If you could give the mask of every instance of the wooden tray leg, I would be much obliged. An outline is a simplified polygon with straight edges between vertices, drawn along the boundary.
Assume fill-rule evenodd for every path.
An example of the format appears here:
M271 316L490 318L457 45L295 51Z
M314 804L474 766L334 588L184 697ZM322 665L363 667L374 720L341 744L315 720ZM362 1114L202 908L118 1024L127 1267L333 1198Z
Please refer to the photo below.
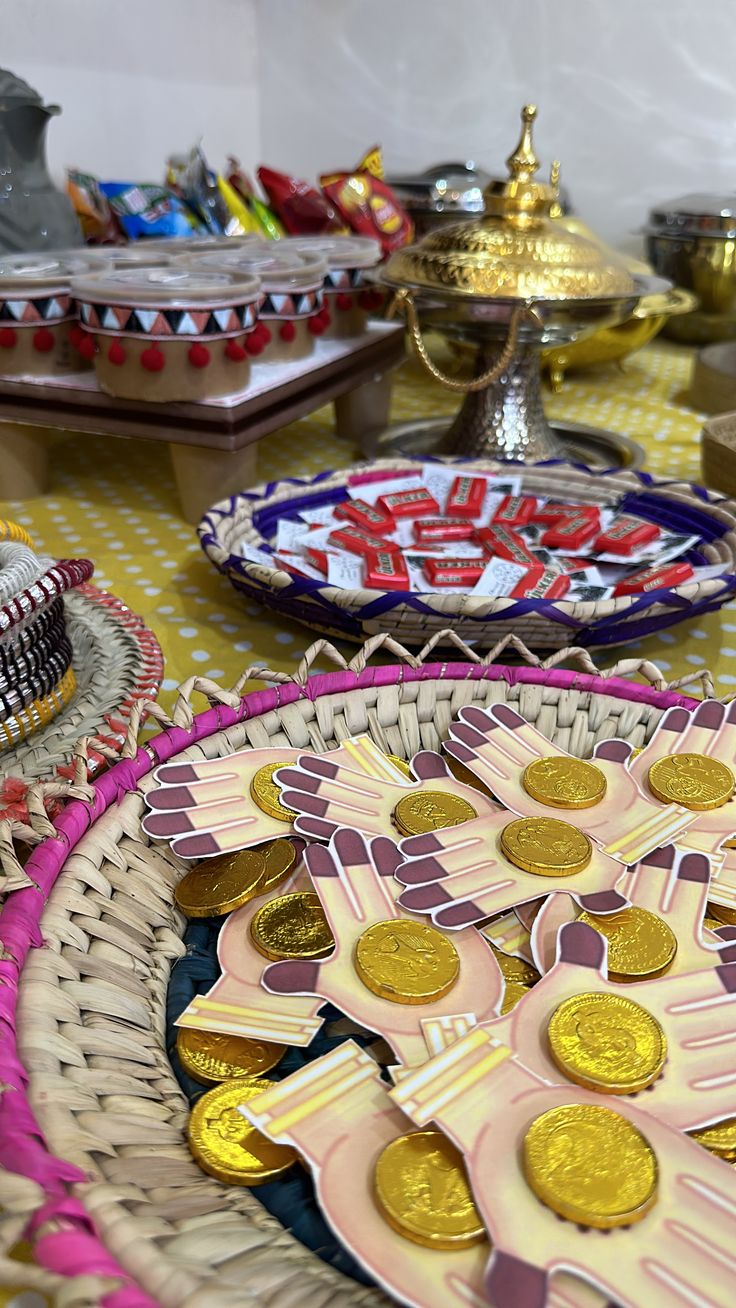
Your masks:
M257 446L254 442L237 451L224 451L187 445L171 444L171 452L174 472L183 515L187 521L196 525L208 508L219 500L250 487L256 483Z
M22 500L41 496L48 489L49 471L49 448L56 434L45 428L3 421L0 424L0 497L10 500Z
M336 431L338 436L359 445L368 434L383 429L388 425L390 407L392 379L389 371L336 398L334 402Z

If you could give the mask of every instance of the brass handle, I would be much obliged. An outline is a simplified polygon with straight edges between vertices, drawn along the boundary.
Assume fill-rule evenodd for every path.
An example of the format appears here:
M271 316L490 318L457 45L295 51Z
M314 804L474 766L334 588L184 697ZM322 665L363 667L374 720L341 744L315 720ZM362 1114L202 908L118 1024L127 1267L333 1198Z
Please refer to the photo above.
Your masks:
M414 350L429 373L447 389L465 394L482 390L497 380L509 363L516 350L519 328L523 312L521 308L514 309L511 316L506 341L495 362L481 375L468 382L464 382L450 377L443 373L430 357L422 336L416 307L410 290L403 288L396 292L387 312L387 317L392 318L397 311L403 311Z

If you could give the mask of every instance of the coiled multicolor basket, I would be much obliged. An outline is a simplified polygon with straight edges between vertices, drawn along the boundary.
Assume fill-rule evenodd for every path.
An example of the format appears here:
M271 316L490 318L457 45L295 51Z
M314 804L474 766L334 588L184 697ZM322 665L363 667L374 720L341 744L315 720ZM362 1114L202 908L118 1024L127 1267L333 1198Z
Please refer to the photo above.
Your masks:
M415 649L446 627L479 649L488 649L511 631L533 649L560 649L572 641L587 648L623 645L688 618L719 608L736 590L736 502L685 482L657 482L647 473L614 471L601 473L557 461L533 465L496 464L487 460L447 460L463 470L519 474L524 492L567 501L608 505L623 502L624 509L677 532L697 535L702 543L690 556L695 564L722 564L722 575L705 581L597 602L496 598L464 594L424 594L371 590L349 591L244 559L244 543L270 553L279 517L296 517L299 511L335 504L346 497L347 477L361 473L372 480L377 474L417 467L417 461L399 457L333 472L267 483L218 503L208 511L199 526L200 541L208 557L240 593L325 634L360 641L384 631Z
M248 670L232 692L192 677L181 689L171 724L143 747L135 747L138 707L121 761L70 801L52 826L31 802L35 840L45 837L22 868L8 842L0 843L5 904L0 917L0 1030L4 1052L0 1097L0 1248L0 1283L19 1280L19 1266L3 1255L23 1235L34 1242L36 1265L22 1269L27 1285L58 1295L54 1302L136 1308L158 1304L168 1308L233 1308L250 1302L264 1308L380 1308L386 1296L335 1269L342 1264L309 1236L315 1253L293 1235L305 1215L294 1197L280 1204L288 1229L265 1209L257 1192L223 1186L198 1170L184 1140L189 1105L167 1055L167 1000L172 964L197 952L182 941L188 926L174 904L173 889L186 867L163 845L152 846L140 827L152 768L165 760L213 758L241 748L286 745L322 751L357 733L368 732L381 749L408 759L420 748L437 748L462 704L507 701L559 745L584 757L599 740L617 735L641 746L667 707L694 703L651 664L629 659L600 674L584 649L563 650L543 663L512 638L482 660L446 631L437 638L457 646L451 662L430 662L431 645L416 658L385 636L370 641L349 664L325 641L311 647L293 678L260 669ZM251 674L274 684L241 697L240 689ZM322 654L338 670L309 678L310 666ZM512 668L496 661L508 644L526 663ZM367 666L378 649L398 659L389 666ZM196 717L190 702L197 691L210 702ZM708 672L692 678L713 694Z

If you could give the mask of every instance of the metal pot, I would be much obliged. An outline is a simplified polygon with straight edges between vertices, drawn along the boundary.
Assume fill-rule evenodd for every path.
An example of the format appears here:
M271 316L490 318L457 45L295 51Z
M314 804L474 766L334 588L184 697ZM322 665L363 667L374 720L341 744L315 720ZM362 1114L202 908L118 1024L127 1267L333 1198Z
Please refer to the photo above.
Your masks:
M664 334L681 341L698 344L736 338L736 195L693 194L676 199L651 211L645 233L648 258L657 272L673 281L678 286L694 293L699 302L694 311L672 319L665 325Z

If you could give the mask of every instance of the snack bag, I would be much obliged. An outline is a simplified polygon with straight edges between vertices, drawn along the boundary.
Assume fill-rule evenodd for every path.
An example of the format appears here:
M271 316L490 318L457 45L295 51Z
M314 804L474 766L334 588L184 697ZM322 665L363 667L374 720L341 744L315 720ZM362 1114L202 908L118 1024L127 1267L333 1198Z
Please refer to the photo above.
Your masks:
M249 233L262 234L261 228L255 220L247 204L228 180L218 173L216 179L218 191L230 215L233 224L228 231L228 235L243 235Z
M279 218L290 235L313 235L331 232L345 232L345 227L341 222L331 202L306 182L261 165L258 171L258 178Z
M382 181L384 180L385 174L382 155L382 151L380 145L375 145L366 152L356 166L354 171L357 173L368 173Z
M83 232L85 240L89 243L103 244L120 242L122 235L120 227L106 197L103 193L97 180L93 175L83 173L74 169L68 169L66 189Z
M368 172L326 174L319 179L326 200L336 207L340 215L355 233L379 239L385 254L410 243L414 234L413 224L408 214L402 207L390 187L382 180Z
M101 192L109 199L111 208L121 225L126 236L132 240L151 237L174 237L191 235L192 227L181 200L165 187L154 184L143 184L112 182L104 182L99 184Z

